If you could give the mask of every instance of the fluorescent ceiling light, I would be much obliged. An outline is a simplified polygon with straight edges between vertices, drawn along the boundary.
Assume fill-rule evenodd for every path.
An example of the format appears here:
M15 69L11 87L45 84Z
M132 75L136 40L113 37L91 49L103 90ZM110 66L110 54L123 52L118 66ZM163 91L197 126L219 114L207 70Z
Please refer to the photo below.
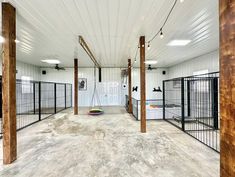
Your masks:
M185 46L191 42L191 40L173 40L171 41L166 45L171 46Z
M155 60L147 60L146 59L145 64L157 64L157 61Z
M0 43L3 43L5 40L1 35L0 38Z
M61 62L59 60L55 59L44 59L46 60L41 60L42 62L50 64L59 64Z

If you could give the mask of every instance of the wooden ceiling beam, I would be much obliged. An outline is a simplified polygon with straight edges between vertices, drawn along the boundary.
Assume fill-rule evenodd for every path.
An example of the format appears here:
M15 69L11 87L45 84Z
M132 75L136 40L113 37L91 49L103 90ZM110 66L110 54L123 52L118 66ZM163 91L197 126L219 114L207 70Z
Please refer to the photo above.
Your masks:
M82 36L79 36L79 43L88 55L97 68L101 68L101 65L100 65L91 51L88 45Z

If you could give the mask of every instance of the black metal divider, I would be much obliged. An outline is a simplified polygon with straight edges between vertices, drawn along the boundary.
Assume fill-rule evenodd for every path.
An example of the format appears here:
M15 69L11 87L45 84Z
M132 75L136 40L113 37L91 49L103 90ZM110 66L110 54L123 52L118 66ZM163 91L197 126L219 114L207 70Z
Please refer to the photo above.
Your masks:
M184 91L184 78L181 78L181 119L182 127L182 131L185 131L185 109L184 98L185 100Z
M191 114L191 110L190 109L191 105L190 96L190 81L187 81L187 106L188 104L187 109L187 114L188 112L187 116L190 116Z
M218 87L219 89L218 82L218 78L214 78L212 81L212 85L214 86L211 87L213 95L212 98L212 115L214 118L214 129L217 130L219 129L219 123L218 118L219 120L218 114L219 110L218 112L218 92L219 94Z
M64 84L65 89L64 87L65 92L64 96L65 94L65 110L67 108L66 103L67 99L66 95L67 97L66 93L67 95L66 90L66 84Z
M163 80L163 120L167 119L166 118L165 109L166 102L165 104L165 83Z
M35 83L33 83L33 101L34 105L33 103L34 109L34 114L36 114L36 104L35 102L36 100L35 101L36 97L35 93L36 95L35 87Z
M39 92L39 97L38 101L39 107L38 112L39 110L39 121L41 121L41 82L37 83L39 84L39 90L38 94Z
M56 114L57 110L56 99L57 101L56 88L56 83L54 83L54 113Z

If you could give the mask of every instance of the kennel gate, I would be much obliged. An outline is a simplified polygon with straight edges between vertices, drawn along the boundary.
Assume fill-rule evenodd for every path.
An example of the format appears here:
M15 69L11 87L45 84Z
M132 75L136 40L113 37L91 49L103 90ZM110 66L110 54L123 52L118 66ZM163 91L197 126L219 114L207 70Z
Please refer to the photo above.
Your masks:
M218 152L220 151L220 141L219 128L220 130L219 121L219 72L214 72L216 73L211 73L202 75L192 76L172 79L163 81L163 119L170 123L179 128L183 131L195 138L199 141L213 149Z

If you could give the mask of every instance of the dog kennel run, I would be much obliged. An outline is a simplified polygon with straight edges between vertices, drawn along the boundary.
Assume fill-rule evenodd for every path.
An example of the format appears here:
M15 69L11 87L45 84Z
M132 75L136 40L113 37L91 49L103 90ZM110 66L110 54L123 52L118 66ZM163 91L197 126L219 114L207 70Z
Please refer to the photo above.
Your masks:
M212 73L201 75L179 78L168 80L163 81L163 119L174 125L201 142L211 148L218 152L220 151L220 135L219 131L220 127L219 118L219 74L217 71L216 73Z
M162 99L147 99L145 103L146 109L146 120L162 120L163 112L163 108ZM132 98L132 114L137 121L141 120L141 101L138 99ZM130 96L126 95L126 102L125 107L128 113L129 107L129 97Z
M16 101L17 123L17 131L35 123L44 119L65 109L72 107L72 84L62 83L47 82L35 81L28 80L27 79L17 80L16 83ZM2 80L0 77L0 95L1 99L0 106L0 139L2 136Z

